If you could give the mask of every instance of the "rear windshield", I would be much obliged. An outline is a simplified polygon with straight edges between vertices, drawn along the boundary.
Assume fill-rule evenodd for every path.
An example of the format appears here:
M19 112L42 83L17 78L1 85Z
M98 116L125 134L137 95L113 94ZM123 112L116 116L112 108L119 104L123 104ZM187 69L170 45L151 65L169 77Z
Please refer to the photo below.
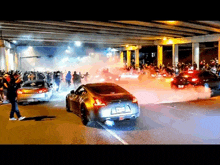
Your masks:
M41 87L44 87L44 82L29 82L25 83L22 87L39 87L37 88Z
M123 93L128 93L126 90L119 86L113 86L105 85L107 86L103 85L99 85L101 86L90 86L89 88L94 92L100 94L108 94Z
M193 77L198 77L199 75L199 73L180 73L179 76L180 77L190 78Z

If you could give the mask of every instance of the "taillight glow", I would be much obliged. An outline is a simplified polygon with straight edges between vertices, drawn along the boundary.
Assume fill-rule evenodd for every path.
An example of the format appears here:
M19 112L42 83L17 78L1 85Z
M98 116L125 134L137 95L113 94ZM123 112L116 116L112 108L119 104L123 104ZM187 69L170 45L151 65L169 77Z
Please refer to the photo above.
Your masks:
M196 78L192 78L192 82L195 82L199 79Z
M48 89L46 88L42 88L38 90L37 93L44 93L48 92Z
M22 92L23 94L22 89L18 89L17 92L17 94L22 94Z
M135 98L137 97L133 97L133 98L132 102L135 103L137 103L139 101Z
M174 81L174 78L171 78L171 81Z
M95 98L94 99L95 101L94 106L105 106L106 105L101 99Z

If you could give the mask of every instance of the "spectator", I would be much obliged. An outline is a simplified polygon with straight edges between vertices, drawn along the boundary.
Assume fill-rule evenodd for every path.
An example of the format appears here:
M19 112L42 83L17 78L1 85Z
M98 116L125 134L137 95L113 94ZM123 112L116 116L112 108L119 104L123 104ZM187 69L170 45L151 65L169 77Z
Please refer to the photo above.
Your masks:
M193 69L196 70L197 70L197 63L196 65L195 60L193 64Z
M60 76L60 71L59 71L55 72L55 74L54 79L57 86L56 92L57 91L58 93L60 86L61 79Z
M74 86L75 90L78 86L79 78L79 76L76 72L75 70L74 73L72 76Z
M32 80L36 80L36 76L35 76L34 72L31 72L28 76L28 80L31 81Z
M87 84L88 81L88 77L89 75L87 71L85 75L84 73L84 79Z
M3 76L1 72L0 79L0 102L2 102L2 104L4 100L4 96L3 87L4 85L3 80Z
M19 111L17 101L17 94L18 84L22 81L18 80L16 82L14 75L11 74L9 78L9 81L5 82L4 84L7 89L7 97L11 104L11 110L9 118L9 120L18 120L15 118L14 119L14 114L15 112L17 116L19 121L20 120L26 119L24 118L26 117L22 117Z
M69 70L65 78L66 80L66 84L67 82L68 87L70 87L71 81L71 72Z

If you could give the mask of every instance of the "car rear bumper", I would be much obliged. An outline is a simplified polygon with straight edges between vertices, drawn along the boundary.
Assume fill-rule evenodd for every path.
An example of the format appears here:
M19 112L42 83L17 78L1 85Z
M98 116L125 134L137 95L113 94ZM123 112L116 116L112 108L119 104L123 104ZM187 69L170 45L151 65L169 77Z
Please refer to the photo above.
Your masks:
M125 105L129 107L126 107L130 109L130 112L124 112L120 113L112 114L112 110L116 108L116 106L114 105L103 107L99 109L93 110L95 111L90 111L90 118L95 121L103 121L110 120L117 121L131 119L135 119L139 117L140 115L140 106L138 106L138 104L131 103L129 104Z
M42 101L46 101L47 99L47 94L46 93L43 93L39 94L19 94L17 97L18 102L33 102Z

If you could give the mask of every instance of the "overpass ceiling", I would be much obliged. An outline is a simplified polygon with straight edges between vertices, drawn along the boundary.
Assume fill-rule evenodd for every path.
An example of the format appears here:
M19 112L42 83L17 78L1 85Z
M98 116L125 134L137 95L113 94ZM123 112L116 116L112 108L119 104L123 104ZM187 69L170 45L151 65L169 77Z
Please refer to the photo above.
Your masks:
M154 45L154 41L165 38L163 37L169 38L190 37L195 36L211 34L220 34L220 21L169 21L161 20L150 21L128 20L97 21L85 20L74 20L52 21L30 20L2 21L1 19L0 24L0 38L1 38L10 42L15 41L18 46L30 45L33 46L53 46L62 45L70 43L74 43L74 41L80 41L87 44L99 44L105 47L120 47L126 45L126 44L147 46L148 45Z

